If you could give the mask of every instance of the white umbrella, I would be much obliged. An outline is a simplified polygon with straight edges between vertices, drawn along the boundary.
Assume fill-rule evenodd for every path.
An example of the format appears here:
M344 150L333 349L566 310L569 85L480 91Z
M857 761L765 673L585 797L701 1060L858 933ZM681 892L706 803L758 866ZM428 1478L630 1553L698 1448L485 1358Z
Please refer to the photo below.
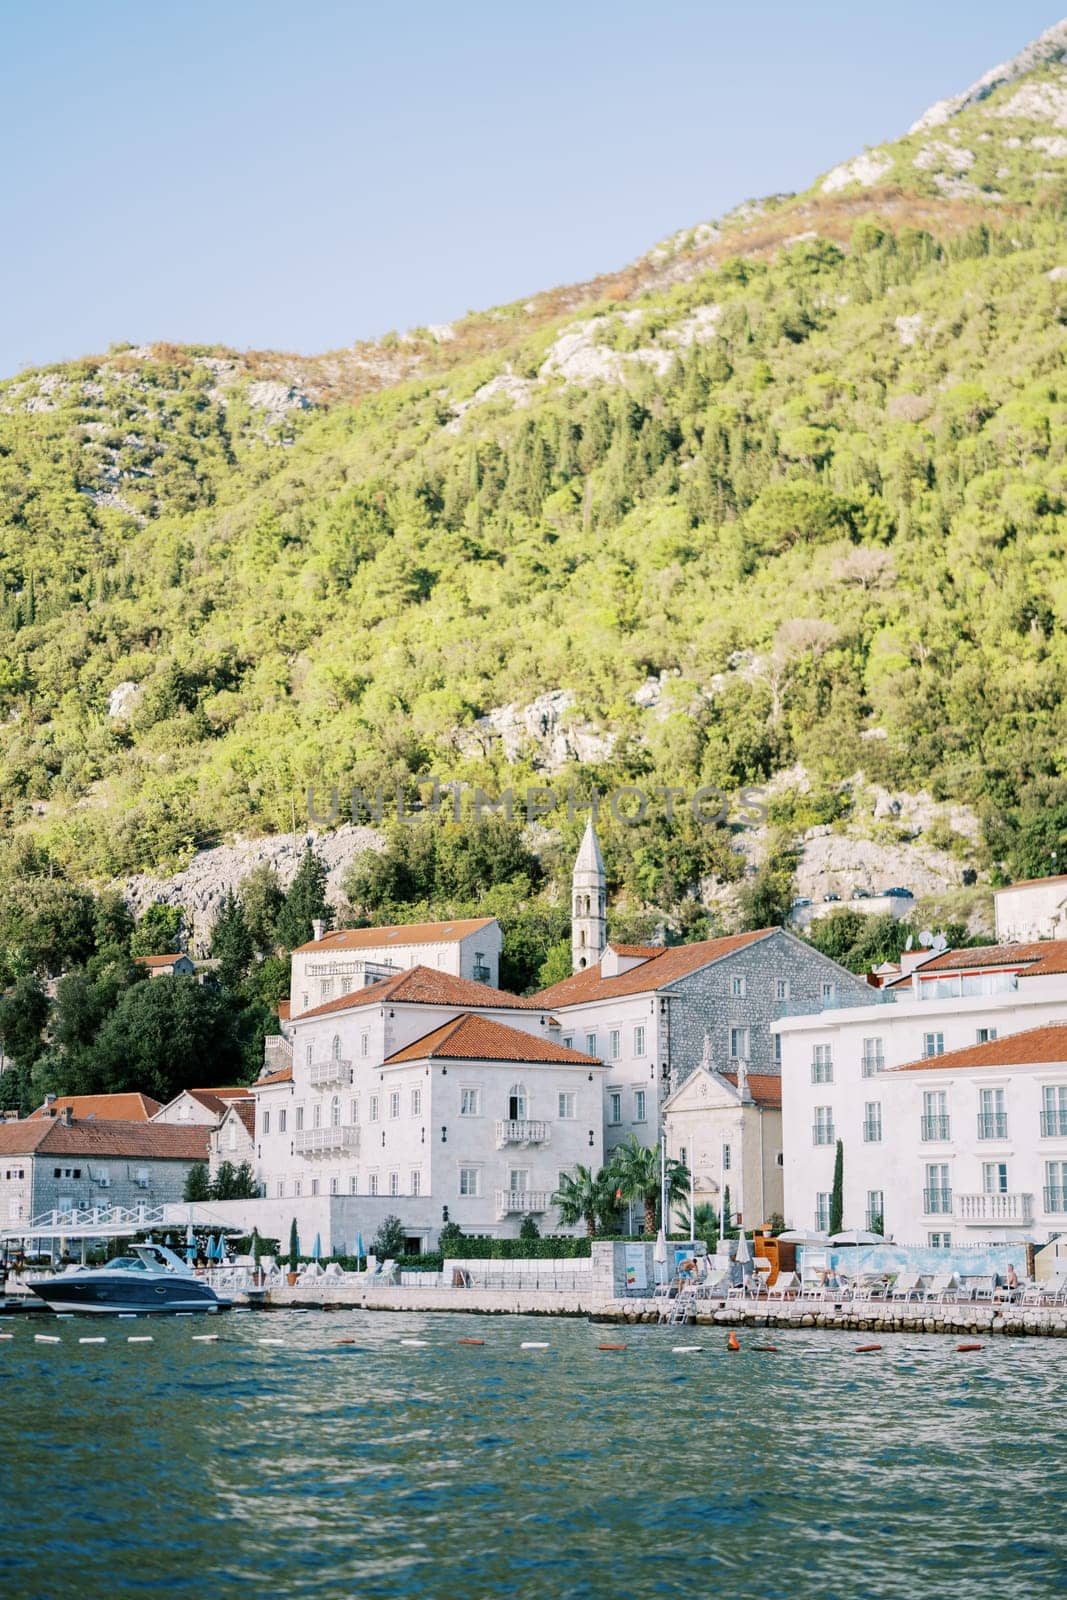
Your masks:
M743 1265L751 1262L752 1258L746 1234L743 1228L739 1233L735 1255L736 1262Z
M830 1243L828 1232L816 1229L800 1229L788 1230L776 1236L779 1242L804 1245L805 1244L815 1245Z
M883 1237L867 1230L856 1229L842 1231L831 1236L828 1241L831 1245L854 1246L876 1244L883 1244L885 1241Z
M666 1275L661 1269L665 1268L667 1261L667 1244L664 1230L661 1226L658 1232L654 1249L654 1261L656 1269L655 1277L660 1281Z

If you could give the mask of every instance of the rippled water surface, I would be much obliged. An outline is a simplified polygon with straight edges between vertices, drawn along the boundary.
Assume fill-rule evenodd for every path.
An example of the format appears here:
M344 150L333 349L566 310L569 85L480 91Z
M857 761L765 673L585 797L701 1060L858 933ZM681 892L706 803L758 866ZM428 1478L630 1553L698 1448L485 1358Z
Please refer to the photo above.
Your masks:
M742 1337L742 1353L728 1353L723 1329L610 1328L577 1321L352 1313L239 1313L155 1322L21 1317L0 1321L0 1478L0 1593L23 1600L138 1595L357 1597L429 1596L434 1600L566 1596L807 1597L1033 1597L1067 1593L1062 1420L1067 1342L990 1339L980 1353L957 1354L955 1339L886 1336L882 1353L857 1356L854 1337L811 1330ZM60 1336L60 1345L35 1342L35 1332ZM127 1344L129 1335L152 1334L152 1344Z

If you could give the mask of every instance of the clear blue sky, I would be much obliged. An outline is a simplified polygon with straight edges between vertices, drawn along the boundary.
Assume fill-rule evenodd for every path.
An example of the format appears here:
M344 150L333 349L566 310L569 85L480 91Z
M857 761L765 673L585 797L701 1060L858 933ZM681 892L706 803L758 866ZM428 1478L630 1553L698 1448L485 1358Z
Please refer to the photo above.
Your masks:
M892 0L881 5L674 0L541 0L521 7L506 0L364 5L352 0L0 0L0 133L3 143L3 244L0 250L0 376L30 365L104 350L112 341L168 339L311 352L477 309L623 265L670 231L719 214L746 197L806 186L818 171L903 130L932 101L961 89L1058 19L1050 0Z

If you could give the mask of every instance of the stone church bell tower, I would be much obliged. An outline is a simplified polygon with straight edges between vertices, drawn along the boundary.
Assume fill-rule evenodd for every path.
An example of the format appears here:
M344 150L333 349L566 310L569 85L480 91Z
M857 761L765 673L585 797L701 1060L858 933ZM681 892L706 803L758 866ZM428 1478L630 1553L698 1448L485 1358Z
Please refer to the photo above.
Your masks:
M600 960L606 944L606 876L604 864L592 818L589 819L575 863L572 881L572 965L575 972L597 964Z

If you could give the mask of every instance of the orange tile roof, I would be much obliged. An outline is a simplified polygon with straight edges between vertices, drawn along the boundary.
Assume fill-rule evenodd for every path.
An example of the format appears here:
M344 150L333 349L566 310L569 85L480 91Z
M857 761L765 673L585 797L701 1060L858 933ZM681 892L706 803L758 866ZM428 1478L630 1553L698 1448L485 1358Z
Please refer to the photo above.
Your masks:
M442 1025L388 1057L383 1065L390 1065L433 1058L597 1066L603 1065L597 1058L488 1018L464 1014Z
M39 1150L58 1155L102 1156L123 1159L169 1159L189 1161L206 1160L208 1153L209 1127L188 1127L148 1122L126 1122L101 1120L75 1121L69 1125L61 1120L27 1121L0 1125L0 1154L21 1154Z
M1033 887L1045 884L1067 883L1067 875L1049 875L1051 876L1024 880L1020 880L1004 886L993 892L1000 893L1013 889Z
M136 962L150 967L171 965L181 959L189 959L182 951L168 954L142 955L134 957Z
M492 924L496 920L490 917L356 929L341 929L325 934L322 939L310 941L296 948L295 953L384 948L393 945L400 946L458 941Z
M255 1101L250 1097L243 1100L230 1102L230 1107L242 1123L249 1136L254 1138L255 1124Z
M535 1002L556 1008L578 1003L624 996L665 987L673 982L752 944L779 932L777 928L766 928L736 935L674 947L654 947L657 954L640 965L616 976L603 978L598 965L576 973L533 996Z
M908 1063L889 1069L896 1072L927 1070L949 1071L974 1067L1001 1067L1028 1064L1067 1063L1067 1023L1046 1025Z
M124 1092L112 1094L61 1096L49 1105L42 1105L30 1114L30 1120L40 1119L51 1120L69 1108L77 1120L93 1119L129 1122L146 1122L162 1109L161 1103L139 1092Z
M543 1009L538 998L520 997L473 980L461 978L418 964L392 977L383 979L306 1011L294 1019L296 1023L364 1006L390 1002L457 1006L473 1008Z
M189 1088L185 1092L214 1115L221 1116L230 1104L248 1097L251 1089L247 1086L216 1088Z
M754 1102L763 1105L780 1107L782 1103L782 1081L780 1076L768 1074L749 1073L747 1083ZM720 1074L736 1087L737 1083L737 1072L725 1072Z
M660 955L666 947L662 945L621 944L609 940L609 948L619 955L625 957L647 959Z
M922 982L928 974L960 973L995 968L1018 968L1020 977L1053 975L1067 973L1067 940L1048 940L1035 942L984 946L949 950L923 963L915 970ZM910 987L912 973L885 986L893 989Z
M292 1081L293 1075L292 1067L290 1066L262 1077L249 1087L253 1091L269 1086Z

